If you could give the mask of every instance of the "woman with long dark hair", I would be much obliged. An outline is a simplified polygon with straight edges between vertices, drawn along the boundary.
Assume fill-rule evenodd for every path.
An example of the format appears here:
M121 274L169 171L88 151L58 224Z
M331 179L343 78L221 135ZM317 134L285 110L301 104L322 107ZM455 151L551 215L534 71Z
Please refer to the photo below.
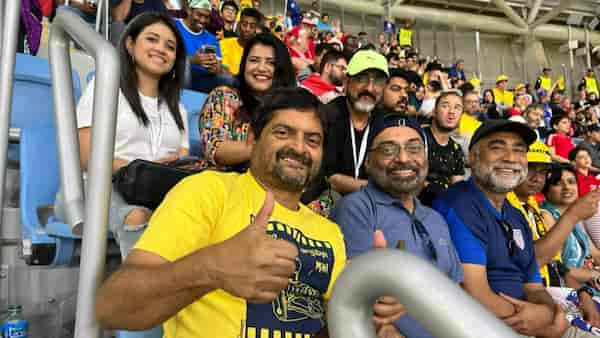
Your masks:
M189 154L189 143L187 129L187 113L179 101L183 81L185 65L185 54L184 43L172 21L168 16L154 12L144 12L130 22L123 34L119 47L121 70L117 115L113 168L113 173L126 166L133 160L138 159L163 163L172 161ZM120 246L122 255L127 255L147 224L153 211L146 208L128 204L114 188L111 195L109 226ZM86 89L77 106L77 115L82 168L87 171L90 150L94 85L93 79ZM59 206L61 197L60 193L56 201ZM81 229L72 229L76 232Z
M264 94L273 88L292 87L297 85L291 60L287 47L276 37L269 33L261 33L252 38L246 45L242 56L238 78L239 84L237 88L225 86L214 89L209 95L204 104L200 117L199 126L201 138L201 147L205 162L203 166L221 170L243 170L244 164L250 159L251 145L245 141L248 135L249 123L255 114L255 110Z

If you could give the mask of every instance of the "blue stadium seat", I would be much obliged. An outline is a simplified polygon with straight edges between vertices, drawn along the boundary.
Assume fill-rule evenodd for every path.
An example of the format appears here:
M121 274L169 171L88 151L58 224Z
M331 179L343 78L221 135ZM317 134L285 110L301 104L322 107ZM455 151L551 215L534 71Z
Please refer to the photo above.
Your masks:
M114 338L162 338L163 333L162 328L163 327L157 327L155 328L150 330L140 331L117 331L116 333L116 337Z
M181 102L184 106L188 114L188 128L190 147L190 155L202 157L202 154L200 146L199 117L201 110L207 97L207 94L190 90L184 89L181 96Z
M33 125L45 125L54 126L55 124L50 68L48 60L43 58L22 54L17 54L16 56L10 128L22 128ZM74 69L72 75L74 99L76 103L81 95L81 89L79 76ZM9 148L9 159L18 161L18 145L11 144Z
M39 126L27 126L21 129L20 150L20 207L22 223L22 233L23 239L30 240L32 253L31 258L27 263L33 265L60 265L70 263L74 251L76 236L72 235L68 226L57 222L51 222L44 224L45 220L40 218L38 211L40 207L52 205L60 184L59 168L56 141L55 128L51 126Z

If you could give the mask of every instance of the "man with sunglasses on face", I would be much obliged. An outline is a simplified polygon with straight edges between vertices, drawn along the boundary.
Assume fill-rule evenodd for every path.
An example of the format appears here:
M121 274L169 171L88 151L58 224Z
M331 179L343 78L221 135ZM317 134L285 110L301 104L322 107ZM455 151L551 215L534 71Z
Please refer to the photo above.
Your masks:
M331 219L339 225L343 233L348 258L352 258L375 248L389 247L407 251L429 261L454 281L462 283L463 275L461 264L451 240L445 220L435 211L421 204L416 197L427 176L428 167L426 137L418 122L395 113L377 116L372 124L373 142L369 149L365 164L370 181L365 188L340 200L332 211ZM394 323L396 330L406 338L426 338L432 336L409 315L404 315Z
M376 106L382 101L383 91L389 74L387 62L384 56L374 51L364 50L356 53L350 61L347 67L347 78L345 82L345 96L340 96L322 107L327 117L329 126L320 179L303 195L303 201L312 201L320 195L327 187L325 176L329 182L331 189L342 195L358 191L363 186L367 184L367 177L363 164L372 138L371 123Z
M559 305L555 305L552 298L543 285L536 258L532 236L526 217L506 200L507 194L527 179L528 173L527 149L538 137L529 127L521 123L504 120L488 120L475 132L469 146L469 160L472 170L471 180L455 184L432 205L446 218L453 241L463 265L464 277L463 288L472 296L519 334L538 337L586 337L586 333L569 326L564 313Z
M579 199L566 211L556 223L546 225L546 220L543 216L540 208L534 196L542 190L552 169L552 162L550 152L547 146L538 140L531 145L527 154L528 166L527 179L508 194L507 199L511 205L520 210L527 220L533 236L536 258L544 284L548 287L559 287L565 285L576 290L579 297L579 307L588 323L600 328L600 315L592 298L590 290L578 282L583 280L592 281L599 276L594 270L579 268L566 268L561 261L561 249L568 236L573 230L576 224L594 215L597 210L597 205L600 200L600 191Z

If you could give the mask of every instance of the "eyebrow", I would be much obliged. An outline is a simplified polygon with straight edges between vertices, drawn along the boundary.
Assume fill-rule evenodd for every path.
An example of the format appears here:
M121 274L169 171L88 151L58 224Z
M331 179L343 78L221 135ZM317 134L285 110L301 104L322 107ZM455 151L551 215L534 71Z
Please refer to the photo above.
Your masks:
M300 130L289 125L283 123L279 123L279 124L274 125L271 130L274 130L278 128L285 128L288 130L294 131L296 132ZM317 135L318 136L323 137L323 133L322 132L310 131L304 131L304 134L308 135L309 137Z
M501 139L494 139L488 142L488 146L495 145L500 145L509 146L509 145L505 140ZM520 141L515 143L511 146L516 147L521 147L525 148L527 147L525 143L525 142Z
M152 31L145 32L146 35L150 35L158 38L162 38L161 37L159 34ZM166 39L167 41L168 42L176 45L176 41L175 41L171 39Z

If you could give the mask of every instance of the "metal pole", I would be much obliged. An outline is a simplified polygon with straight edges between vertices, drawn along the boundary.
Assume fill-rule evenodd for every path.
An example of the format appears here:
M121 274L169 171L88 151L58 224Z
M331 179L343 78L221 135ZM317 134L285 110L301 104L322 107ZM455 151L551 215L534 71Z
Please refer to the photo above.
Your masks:
M112 167L120 70L118 54L115 48L92 29L78 16L67 11L61 11L55 18L50 36L49 49L57 130L57 141L61 173L61 186L65 196L67 221L71 225L85 221L83 230L75 331L75 338L100 338L100 329L95 317L95 294L104 274L104 266L106 250L107 227L111 188ZM91 138L91 150L88 168L89 182L87 189L87 202L83 216L83 189L76 123L76 119L71 82L71 65L68 47L71 38L95 59L96 69Z
M568 27L568 34L569 54L569 77L571 80L569 84L569 94L573 93L573 80L572 82L574 67L574 54L573 49L571 49L570 43L572 39L572 29L570 25Z
M96 13L96 18L95 29L97 33L100 33L100 28L102 20L103 15L102 14L103 12L104 0L99 0L97 4Z
M111 4L110 4L109 0L105 0L105 10L104 12L105 16L104 20L105 28L105 39L108 41L110 41L110 8Z
M527 28L528 24L504 1L506 0L492 0L495 6L499 8L514 24L518 26L523 28Z
M539 19L534 22L530 25L531 29L532 29L541 25L549 22L558 16L565 10L575 3L576 0L561 0L559 4Z
M540 8L542 4L543 0L535 0L535 1L529 13L528 20L527 18L527 23L529 24L533 23L537 16Z
M0 158L0 225L2 224L2 220L4 201L4 191L6 175L8 143L8 134L10 125L13 88L14 73L16 57L17 41L20 18L20 13L21 1L5 1L5 8L2 31L2 40L3 44L0 62Z
M500 72L501 74L505 74L505 59L504 50L503 50L501 55Z
M4 27L3 25L5 21L5 12L6 2L4 1L0 3L0 58L1 56L4 45L3 44Z
M452 37L450 42L451 44L452 55L452 59L451 61L452 63L456 62L457 58L456 43L456 26L454 25L452 25L451 29L451 33Z
M437 26L434 24L432 24L433 42L433 52L434 58L437 58L438 54L438 50L437 31Z
M586 59L586 66L588 69L591 68L591 48L589 36L589 32L587 28L585 28L585 39Z
M476 63L478 78L481 82L482 81L481 62L481 55L480 36L480 32L476 30L475 35L476 57Z
M474 338L515 338L520 337L489 311L431 264L416 256L400 250L384 249L370 252L353 259L347 266L334 285L328 313L328 325L330 337L335 338L357 337L366 338L376 338L376 334L372 318L373 314L372 307L378 297L389 295L401 300L408 313L412 316L436 338L449 337Z

